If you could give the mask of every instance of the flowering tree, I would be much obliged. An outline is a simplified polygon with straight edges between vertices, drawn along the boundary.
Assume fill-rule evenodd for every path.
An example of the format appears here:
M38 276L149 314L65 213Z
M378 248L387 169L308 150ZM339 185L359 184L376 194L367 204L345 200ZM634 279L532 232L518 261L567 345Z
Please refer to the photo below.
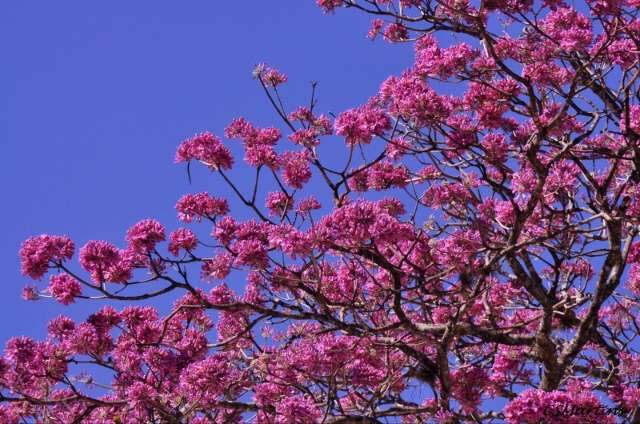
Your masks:
M105 423L297 423L462 422L559 423L615 422L603 409L611 406L628 422L640 422L640 354L638 350L640 295L640 121L640 0L593 0L571 6L561 0L317 0L324 12L353 9L374 15L369 37L413 44L416 60L403 74L389 77L368 102L331 118L318 112L313 88L309 105L288 108L281 95L286 76L262 64L254 74L282 123L281 128L259 128L241 117L224 129L225 138L243 143L245 165L237 164L226 142L206 131L180 144L175 162L208 167L213 177L227 184L254 218L243 222L233 217L228 200L206 193L187 194L177 202L178 220L213 229L205 240L186 225L168 234L162 224L150 218L129 228L124 247L91 240L78 250L79 267L71 265L75 244L66 236L42 235L25 240L20 253L23 274L38 281L48 275L48 286L27 286L26 298L51 297L65 304L95 298L143 302L121 308L103 307L81 323L62 316L50 322L46 341L18 337L9 341L0 364L0 422ZM172 292L181 293L171 312L164 317L143 301ZM240 166L255 184L243 187L230 177L230 168Z

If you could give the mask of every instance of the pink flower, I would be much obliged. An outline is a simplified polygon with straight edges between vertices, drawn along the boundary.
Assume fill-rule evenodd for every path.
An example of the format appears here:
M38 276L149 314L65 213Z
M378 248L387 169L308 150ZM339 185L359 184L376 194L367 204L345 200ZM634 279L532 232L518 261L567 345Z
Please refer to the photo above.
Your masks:
M170 240L168 248L169 252L175 256L179 255L180 250L192 251L197 247L198 241L196 235L190 229L184 228L180 228L170 234Z
M428 165L419 170L418 174L422 179L431 180L435 179L441 176L441 172L435 166L431 165Z
M205 192L194 194L187 194L181 197L176 204L176 208L178 212L178 217L181 221L189 223L195 219L199 222L203 217L210 218L220 215L224 215L229 213L229 207L226 199L212 197Z
M276 87L281 84L287 82L287 76L283 74L277 70L268 66L264 64L259 64L254 71L254 76L262 81L266 86L271 87Z
M378 106L376 100L372 99L366 104L357 108L348 110L339 115L335 122L336 135L345 136L347 145L351 146L360 143L367 144L372 141L373 136L381 136L392 127L389 119L382 109Z
M505 417L508 424L535 424L542 422L553 424L594 424L615 423L614 417L596 413L590 414L570 414L562 411L582 408L588 411L601 411L602 405L595 395L589 391L583 391L579 393L557 391L546 392L542 390L530 389L522 393L505 407Z
M499 134L488 134L483 138L481 142L482 146L487 152L487 159L492 162L498 163L502 163L506 158L508 151L508 145L505 137Z
M428 206L433 208L444 207L442 206L450 207L463 206L474 201L473 192L463 184L459 183L444 183L446 184L435 185L431 186L425 193L423 197L423 203Z
M313 195L307 198L300 201L297 208L297 212L303 215L310 213L310 211L320 209L321 205L317 199Z
M235 264L240 266L244 265L259 269L266 268L268 264L268 259L267 252L263 244L257 240L241 240L233 243L233 248L236 254L235 260Z
M199 160L215 170L222 169L230 169L234 163L230 150L222 144L220 139L208 132L204 132L184 141L179 147L176 154L175 159L176 163L183 162L188 162L192 160Z
M580 277L586 281L590 280L594 273L593 266L589 262L582 258L580 258L575 261L571 262L564 262L561 267L561 270L565 273L570 275L573 277Z
M636 134L640 134L640 105L631 105L629 108L629 122L628 129L636 133ZM620 128L623 133L627 131L627 122L626 115L624 115L620 122Z
M315 404L311 398L306 396L299 395L297 396L286 397L276 404L276 424L286 424L296 422L305 422L309 423L316 422L321 417L322 413L320 409Z
M479 126L487 128L505 128L511 125L508 119L502 116L509 110L509 96L517 96L520 92L521 88L519 84L511 78L493 80L490 84L484 84L471 82L464 96L463 101L464 108L475 112L477 116ZM491 133L486 135L485 139L489 142L497 143L501 141L496 137L503 137L500 135Z
M280 156L280 163L282 164L284 181L291 187L299 189L303 187L310 179L312 175L309 164L311 158L308 151L295 152L287 151Z
M624 299L601 308L598 313L598 318L615 330L620 331L624 331L635 324L635 318L637 315L637 304L628 299Z
M384 21L381 19L374 19L371 23L370 29L368 30L367 37L372 40L373 40L380 34L382 30L384 25Z
M21 262L21 270L23 274L33 279L40 279L47 271L51 262L60 262L72 258L74 251L74 243L66 236L53 236L44 234L39 236L30 238L23 242L19 255Z
M331 214L324 217L316 230L316 235L323 241L334 243L344 246L357 248L370 240L383 246L388 243L397 243L404 240L409 240L413 238L414 233L410 226L402 223L385 209L385 203L381 202L358 201L337 209Z
M293 199L286 194L281 191L276 192L272 192L267 195L266 204L267 209L269 209L271 215L278 217L280 217L284 215L293 208L294 204Z
M148 402L151 402L156 395L155 391L153 387L148 385L141 382L134 382L131 386L127 387L126 392L126 397L131 403L134 408L137 407L144 408Z
M507 383L512 375L517 373L522 361L524 355L522 347L512 347L504 346L499 348L494 360L493 366L490 371L489 375L489 379L494 385L501 386Z
M453 381L452 396L461 403L463 410L470 412L476 411L480 403L484 387L488 379L487 373L482 368L474 366L462 367L457 369L451 373L451 380Z
M269 232L269 245L272 247L276 247L294 259L299 256L305 257L310 254L313 248L313 244L308 235L300 231L289 225L273 225Z
M394 187L403 187L408 184L409 174L408 169L403 165L395 165L390 161L385 160L377 163L368 169L367 175L367 184L369 189L378 190L385 190Z
M396 160L400 160L406 154L411 150L411 142L402 138L398 138L391 141L385 147L385 151L389 159Z
M51 276L49 284L49 291L53 297L61 303L65 305L72 304L81 293L80 285L76 279L66 273L59 274Z
M180 375L179 393L185 397L187 401L203 407L214 407L221 396L225 393L232 393L235 387L239 387L242 382L242 377L240 372L233 367L230 356L222 354L215 354L201 361L190 364Z
M243 140L246 146L265 145L275 145L281 137L281 133L278 129L273 127L260 129L257 128L243 118L237 118L230 123L225 130L225 137L232 139L236 138Z
M90 273L94 282L99 283L108 281L115 282L123 282L130 278L131 269L133 264L129 262L125 254L110 243L103 241L90 241L80 249L80 263L83 268Z
M351 190L357 192L365 192L369 190L368 181L368 168L358 168L351 173L351 176L348 180L348 185Z
M392 42L398 42L408 40L409 36L407 28L403 25L399 23L392 23L387 26L384 30L383 35L386 40Z
M632 410L640 406L640 388L636 387L624 387L623 393L622 400L626 408Z
M232 139L246 139L251 137L256 131L255 127L245 119L241 117L235 119L225 128L224 133L225 137Z
M296 110L292 112L288 115L288 119L292 121L299 121L302 123L307 122L311 122L315 119L311 110L311 109L305 106L299 106Z
M288 139L296 144L307 147L314 147L320 144L317 138L319 134L317 130L313 129L300 129L289 135Z
M74 329L68 340L70 348L77 353L82 354L89 354L98 352L100 345L100 339L96 328L92 325L88 323L82 323L77 326Z
M239 118L231 122L231 123L225 130L225 135L229 138L237 138L243 141L245 152L244 160L251 166L256 166L264 165L274 169L278 169L277 154L273 147L281 137L280 131L275 128L266 128L258 129L248 122L243 118Z
M477 57L478 52L474 50L466 43L462 43L441 49L434 38L430 35L425 35L416 42L416 48L415 68L416 72L422 75L434 77L447 78L459 72L464 71L468 63Z
M473 266L473 259L482 245L479 231L469 230L457 231L448 237L438 241L434 250L434 255L442 265L460 270Z
M564 195L571 194L577 189L578 183L578 176L581 174L580 169L574 162L567 160L563 160L554 164L550 169L544 185L544 194L548 202L551 203L560 196Z
M380 200L377 203L381 210L393 217L398 217L406 212L405 206L399 199L387 197Z
M233 257L229 254L223 253L216 256L209 260L204 261L202 267L202 278L206 280L209 279L216 279L221 280L225 278L229 275L231 268L233 264Z
M278 157L276 152L273 147L269 145L258 144L256 145L250 145L246 146L244 159L247 164L256 167L264 165L274 170L278 169L280 165L278 161Z
M150 219L146 219L137 223L128 230L126 238L134 252L147 253L153 250L158 242L165 240L165 228L156 220Z
M512 13L525 12L531 9L533 4L533 0L488 0L485 5L489 10L501 10L508 13Z
M37 343L33 339L24 336L12 338L6 343L5 355L10 361L23 364L31 360L36 356L37 350Z
M551 85L563 85L569 83L574 76L572 72L552 62L548 63L544 62L533 62L535 63L526 64L523 68L522 76L540 87Z
M625 286L636 296L640 296L640 265L637 263L635 263L631 266L629 274L625 283Z
M591 22L589 18L582 14L571 8L563 7L551 12L545 18L542 26L549 38L555 43L559 44L562 49L569 52L584 50L591 42L593 36Z
M22 291L22 298L25 300L31 301L38 300L40 296L38 292L37 287L29 285L30 286L25 286Z
M233 239L235 235L237 228L237 223L232 217L228 216L217 222L212 232L212 236L224 245L228 245Z
M236 302L236 297L233 291L225 284L221 284L211 289L208 300L213 304L225 305L232 304Z
M390 114L414 123L419 127L433 125L444 120L449 116L451 108L450 104L427 85L423 78L419 74L407 72L400 77L390 77L383 83L380 89L380 98L387 105Z
M117 311L113 307L109 306L105 306L99 310L95 313L91 315L87 321L95 327L99 333L106 333L121 322L121 318Z
M331 12L335 9L343 5L343 0L316 0L317 5L321 7L325 12Z

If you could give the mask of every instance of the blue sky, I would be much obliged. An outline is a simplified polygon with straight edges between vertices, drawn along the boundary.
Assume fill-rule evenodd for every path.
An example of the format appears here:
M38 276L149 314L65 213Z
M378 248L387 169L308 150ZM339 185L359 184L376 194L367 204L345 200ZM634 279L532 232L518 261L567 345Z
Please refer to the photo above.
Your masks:
M319 81L319 110L336 113L367 100L386 77L411 65L410 49L365 39L369 18L355 12L324 16L311 0L229 2L197 0L179 3L166 1L54 2L3 2L0 6L0 50L3 65L0 69L0 137L2 210L0 248L0 346L12 335L44 336L47 320L61 313L82 319L99 305L82 301L66 308L52 301L24 302L19 295L28 280L20 274L17 253L21 242L29 236L44 233L69 234L79 246L92 239L105 239L122 246L125 229L142 218L156 217L171 229L177 226L173 204L183 193L204 190L217 191L220 182L200 171L190 187L183 168L172 164L176 146L182 139L205 129L220 134L231 119L242 115L264 127L279 122L250 74L256 63L267 62L290 75L284 92L291 105L307 100L310 80Z

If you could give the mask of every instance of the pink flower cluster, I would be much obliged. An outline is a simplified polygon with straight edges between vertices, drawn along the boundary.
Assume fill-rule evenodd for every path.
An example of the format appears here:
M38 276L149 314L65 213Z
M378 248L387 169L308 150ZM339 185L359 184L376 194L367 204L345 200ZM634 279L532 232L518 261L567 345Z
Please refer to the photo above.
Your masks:
M343 5L343 0L316 0L316 3L326 12L331 12L335 9Z
M388 117L377 103L376 99L372 99L367 103L360 107L346 111L339 115L335 122L336 134L345 137L347 145L352 146L356 144L369 144L374 136L382 136L385 132L391 128L391 123Z
M33 279L40 279L46 272L51 264L70 259L73 255L74 251L74 243L66 236L43 235L30 238L23 243L19 253L21 264L21 269L23 274Z
M434 37L429 34L420 38L415 44L415 70L418 74L432 77L447 78L458 72L464 71L466 67L478 54L468 44L464 43L441 49Z
M332 134L333 130L333 126L330 120L326 116L322 115L316 117L310 109L306 107L300 107L296 110L289 114L288 119L291 121L297 121L304 127L293 132L288 138L293 142L304 147L313 148L319 144L318 137Z
M395 165L390 161L386 160L377 163L368 168L354 170L349 181L349 187L355 191L365 192L371 190L382 191L394 187L403 187L408 184L409 176L409 170L403 165Z
M620 127L621 131L626 132L624 131L630 130L636 133L636 134L640 134L640 105L630 105L628 113L628 119L627 118L626 114L620 123ZM627 126L627 119L629 124Z
M565 52L583 51L591 44L593 36L591 22L589 18L576 10L571 8L559 8L547 15L542 25L543 29L546 31L552 42L557 43Z
M216 401L224 396L228 396L230 391L234 391L234 385L238 391L242 386L237 384L242 381L240 371L233 367L229 355L219 354L210 356L201 361L195 362L189 365L181 374L178 392L186 398L196 403L200 408L210 408L216 406Z
M451 108L449 102L440 96L426 84L425 80L419 74L408 72L399 77L389 77L382 85L380 91L380 98L387 106L390 114L414 124L420 127L432 125L445 119L449 115Z
M50 277L49 290L52 296L61 303L67 305L73 303L77 297L81 294L81 289L80 285L76 279L66 273L61 273Z
M132 269L134 264L131 252L124 251L117 248L112 244L105 241L90 241L80 249L79 258L80 264L86 271L90 273L93 281L98 284L105 282L125 282L131 278Z
M488 379L486 371L480 367L471 366L473 367L461 367L454 371L451 376L453 382L452 395L457 401L461 403L463 410L470 412L476 411L480 404L482 394Z
M282 172L285 183L294 188L300 189L311 179L312 173L310 168L311 154L306 150L299 152L287 151L282 154L280 160L282 167Z
M272 192L268 193L266 200L266 206L269 210L272 215L277 217L281 217L287 214L294 206L294 202L292 198L285 193L280 191L276 192Z
M243 118L238 118L231 123L225 130L225 137L232 139L242 139L245 150L245 161L252 166L256 166L265 165L277 170L279 165L277 155L274 148L281 136L280 130L273 128L269 128L257 129Z
M187 194L181 197L176 204L176 208L178 212L178 219L188 223L193 221L194 219L199 222L203 218L207 218L211 219L215 217L229 213L229 207L226 199L213 197L204 192L193 194Z
M271 87L276 87L284 83L288 80L287 76L275 69L264 64L260 64L256 66L254 71L254 75L262 81L266 86Z
M223 145L219 138L208 132L204 132L184 141L179 147L176 153L175 162L188 162L192 160L200 161L215 170L222 169L230 169L234 163L233 158L229 149Z
M369 241L383 245L413 238L414 232L411 226L400 222L398 218L385 209L383 202L358 201L337 209L331 214L323 218L316 231L321 240L350 248L356 248Z
M195 234L192 230L185 228L180 228L170 234L170 240L168 248L169 252L175 256L179 255L180 250L184 250L190 252L194 250L197 246L198 242L197 238Z
M223 253L216 256L211 259L205 261L202 266L202 278L206 280L213 278L221 280L225 278L229 275L231 268L233 264L233 257L229 254Z
M392 42L398 42L405 41L409 38L409 34L407 28L403 25L399 23L392 23L387 25L383 32L383 37L384 35L385 40Z
M130 228L127 233L126 238L132 251L138 253L145 254L153 250L157 243L165 240L165 229L157 220L151 219L147 219L139 222Z
M505 407L505 416L509 424L532 424L542 422L553 424L594 424L615 423L615 418L610 415L603 415L604 407L598 399L592 394L590 390L577 392L573 391L566 392L560 391L554 391L546 392L541 390L531 389L522 393Z

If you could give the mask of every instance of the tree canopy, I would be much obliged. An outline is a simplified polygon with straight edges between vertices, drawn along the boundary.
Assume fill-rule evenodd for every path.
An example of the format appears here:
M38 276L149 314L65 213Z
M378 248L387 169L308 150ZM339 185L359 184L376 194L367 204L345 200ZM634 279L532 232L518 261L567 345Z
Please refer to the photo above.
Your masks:
M608 423L619 419L640 424L640 355L638 348L640 297L640 11L640 0L549 1L515 0L317 0L323 12L371 14L369 38L414 46L414 60L402 74L389 76L367 102L337 114L322 110L312 83L307 105L287 103L287 75L267 65L258 65L253 73L274 113L274 126L264 128L239 117L225 128L197 134L179 144L174 161L187 169L200 165L211 170L212 191L186 194L175 205L182 227L169 231L155 219L144 219L131 227L122 246L94 239L78 249L68 236L46 234L27 238L20 251L22 272L37 282L24 290L25 299L50 297L64 304L106 298L115 301L78 323L64 316L49 322L47 339L11 338L0 362L0 421L56 423L423 423ZM215 187L226 183L252 219L242 219ZM179 292L171 313L162 316L147 300ZM234 158L232 143L241 143L245 157ZM237 169L247 178L233 180ZM197 229L212 230L205 238Z

